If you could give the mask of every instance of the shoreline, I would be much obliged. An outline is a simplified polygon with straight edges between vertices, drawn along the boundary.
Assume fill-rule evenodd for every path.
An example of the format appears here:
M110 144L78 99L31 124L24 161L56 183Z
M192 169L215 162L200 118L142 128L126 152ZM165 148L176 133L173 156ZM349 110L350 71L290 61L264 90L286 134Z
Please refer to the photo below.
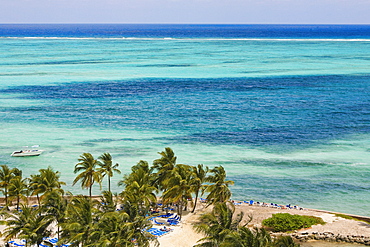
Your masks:
M339 243L343 247L359 245L360 244L370 246L370 217L336 212L323 210L306 208L302 209L290 209L282 207L274 207L262 206L259 204L250 204L245 202L235 201L235 213L243 212L244 216L241 224L247 223L248 215L252 216L252 220L248 223L248 227L262 227L262 221L277 213L286 213L302 215L314 216L322 218L327 223L324 225L315 225L310 228L298 230L288 234L284 233L272 233L272 236L276 235L289 235L295 239L302 247L331 246L336 246L335 244L331 245L330 243ZM184 211L181 222L178 226L170 226L173 231L163 236L157 238L161 247L170 247L174 246L183 247L190 247L196 244L198 240L202 238L202 234L198 233L193 229L193 225L198 219L199 215L211 211L212 206L205 208L205 205L200 199L194 214L189 211ZM29 197L29 205L37 204L37 197ZM342 218L340 215L352 217L353 219ZM6 198L0 197L0 204ZM94 199L99 199L101 196L93 196ZM153 241L150 246L153 247L156 245ZM153 223L153 227L161 227Z

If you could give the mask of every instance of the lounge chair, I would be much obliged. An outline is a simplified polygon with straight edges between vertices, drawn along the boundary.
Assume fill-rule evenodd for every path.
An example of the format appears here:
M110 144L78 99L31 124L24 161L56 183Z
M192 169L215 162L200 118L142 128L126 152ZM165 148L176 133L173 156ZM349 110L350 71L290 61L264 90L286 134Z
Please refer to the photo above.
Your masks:
M167 219L170 220L174 220L178 221L180 218L180 216L179 215L175 215L177 216Z
M165 223L159 222L154 219L154 223L159 225L163 225Z
M179 221L172 221L167 223L169 223L169 225L173 226L177 226L179 223Z

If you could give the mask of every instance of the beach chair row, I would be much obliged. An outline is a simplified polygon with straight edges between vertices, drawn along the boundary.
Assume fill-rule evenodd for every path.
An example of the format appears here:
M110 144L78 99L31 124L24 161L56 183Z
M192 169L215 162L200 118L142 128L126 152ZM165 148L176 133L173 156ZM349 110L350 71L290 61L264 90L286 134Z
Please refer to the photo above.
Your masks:
M281 205L274 203L266 203L256 202L252 200L248 201L243 201L243 203L250 205L255 205L264 207L268 207L282 209L293 209L302 210L304 209L296 205L293 206L289 204L285 205ZM234 202L234 205L238 205L243 204L240 202Z

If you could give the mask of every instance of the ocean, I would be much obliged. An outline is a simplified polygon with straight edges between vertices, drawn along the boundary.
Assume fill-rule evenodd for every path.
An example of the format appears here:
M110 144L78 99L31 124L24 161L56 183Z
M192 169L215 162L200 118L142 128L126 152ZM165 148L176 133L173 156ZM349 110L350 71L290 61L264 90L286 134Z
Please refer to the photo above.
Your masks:
M62 173L61 179L67 183L66 190L87 194L79 185L72 186L74 167L82 153L89 152L96 157L108 151L125 175L140 160L152 162L165 147L171 147L178 158L178 163L193 165L224 166L230 179L236 182L231 188L234 200L255 200L369 216L370 190L370 25L209 25L59 24L1 24L0 29L0 164L21 168L26 176L37 173L39 169L51 166ZM41 156L24 158L9 157L13 151L36 144L46 151ZM121 180L123 175L114 175L113 184ZM123 189L115 186L113 190L117 192ZM95 185L95 194L100 191Z

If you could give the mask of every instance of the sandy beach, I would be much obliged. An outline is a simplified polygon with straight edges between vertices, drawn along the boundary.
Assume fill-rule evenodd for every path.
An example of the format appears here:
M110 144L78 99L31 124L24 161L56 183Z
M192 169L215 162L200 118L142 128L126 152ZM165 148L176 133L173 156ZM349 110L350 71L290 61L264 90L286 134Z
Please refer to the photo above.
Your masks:
M312 209L296 210L298 209L280 209L247 204L243 203L235 206L237 212L244 211L244 224L248 219L248 215L252 215L253 219L248 226L253 227L261 227L262 220L266 219L277 213L286 213L321 217L326 223L325 225L315 225L308 229L303 229L297 232L297 234L304 233L331 233L336 236L341 235L370 237L370 224L360 221L352 220L339 217L336 217L334 213L320 211ZM205 209L202 205L193 214L186 211L183 217L181 225L172 227L173 231L166 235L158 238L161 247L171 247L175 246L182 247L187 247L194 246L202 236L201 234L195 232L192 226L197 220L198 216L205 212L210 211L210 208ZM311 241L300 242L301 246L305 247L316 246L339 246L343 247L350 246L359 246L359 244L355 244L336 242L332 242L309 240Z

